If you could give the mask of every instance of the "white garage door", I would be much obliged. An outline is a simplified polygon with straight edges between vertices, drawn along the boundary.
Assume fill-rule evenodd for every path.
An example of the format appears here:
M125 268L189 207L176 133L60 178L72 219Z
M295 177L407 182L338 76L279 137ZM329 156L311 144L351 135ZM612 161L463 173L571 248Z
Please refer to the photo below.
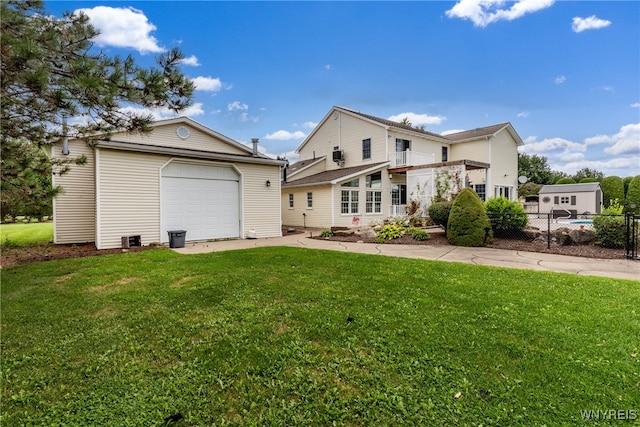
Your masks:
M169 241L168 230L187 230L186 240L203 240L240 237L239 196L239 176L232 167L198 165L172 162L162 170L161 218L162 226L161 234L163 242Z

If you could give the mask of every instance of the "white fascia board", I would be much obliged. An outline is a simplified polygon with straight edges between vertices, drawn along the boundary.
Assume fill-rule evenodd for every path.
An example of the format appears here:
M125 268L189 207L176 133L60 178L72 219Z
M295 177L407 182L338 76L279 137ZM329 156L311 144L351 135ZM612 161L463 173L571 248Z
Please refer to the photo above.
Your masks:
M347 181L354 178L374 171L383 169L389 166L389 162L385 162L385 163L378 165L374 166L370 168L359 171L343 177L330 181L330 183L335 185L336 184L340 182Z
M245 157L237 155L185 149L141 144L112 141L100 141L94 146L128 151L157 154L163 154L188 158L192 158L210 160L218 160L242 163L259 164L264 164L278 166L284 166L286 161L262 157Z

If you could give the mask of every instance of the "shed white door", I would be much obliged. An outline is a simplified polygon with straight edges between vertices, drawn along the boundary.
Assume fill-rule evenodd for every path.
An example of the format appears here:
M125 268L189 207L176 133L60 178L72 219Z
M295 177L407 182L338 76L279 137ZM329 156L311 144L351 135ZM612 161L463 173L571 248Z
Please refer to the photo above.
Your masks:
M169 240L168 231L175 230L186 230L186 240L202 240L240 237L240 219L239 176L232 167L199 165L173 162L162 169L161 212L161 236L163 243Z

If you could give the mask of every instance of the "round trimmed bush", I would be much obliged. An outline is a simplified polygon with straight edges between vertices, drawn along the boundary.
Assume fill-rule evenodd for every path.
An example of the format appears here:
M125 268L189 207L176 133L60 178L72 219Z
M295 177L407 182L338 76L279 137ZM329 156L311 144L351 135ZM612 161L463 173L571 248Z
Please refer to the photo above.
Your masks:
M629 212L636 213L640 213L640 174L630 180L628 188L626 195L626 199L629 207ZM632 205L635 205L635 208L631 208Z
M483 246L491 242L493 236L491 224L484 208L482 200L478 196L471 188L464 188L458 195L453 203L448 221L447 231L446 233L448 241L453 245L474 247Z
M603 197L604 207L608 207L612 202L614 200L624 200L624 184L622 178L615 176L608 176L603 179L600 184L601 189L603 193Z
M565 177L558 179L556 182L557 185L562 184L574 184L577 182L572 178L568 177Z
M453 202L449 201L443 201L437 202L431 204L428 209L428 214L431 219L435 225L440 225L446 229L451 209Z
M505 197L496 197L490 199L485 202L484 206L493 228L494 233L507 231L520 230L528 225L528 217L523 207L519 202L510 200Z

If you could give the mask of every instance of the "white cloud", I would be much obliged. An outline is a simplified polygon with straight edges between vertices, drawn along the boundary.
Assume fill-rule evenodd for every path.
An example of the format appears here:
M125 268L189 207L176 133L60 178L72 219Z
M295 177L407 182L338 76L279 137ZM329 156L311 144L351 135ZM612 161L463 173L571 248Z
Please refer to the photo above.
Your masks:
M636 156L636 167L640 168L640 160L637 159L640 157L640 123L630 124L621 127L620 131L610 137L610 146L604 149L604 153L615 155Z
M430 116L427 114L419 114L411 112L407 112L399 114L388 117L388 120L399 122L406 118L411 122L412 126L429 125L437 125L442 123L447 118L442 116Z
M637 102L630 105L633 108L640 108L640 102Z
M245 111L248 110L249 106L246 104L240 103L239 101L235 101L229 104L228 103L227 109L228 111L245 110Z
M549 158L551 160L559 159L566 160L569 158L575 158L575 152L578 152L582 153L586 151L586 145L574 142L561 138L550 138L539 141L534 137L532 138L527 138L524 145L520 147L520 151L529 154L535 154L542 155Z
M284 130L279 130L267 135L266 134L265 139L270 140L283 140L302 139L306 137L305 133L301 131L291 132Z
M517 118L526 118L531 114L527 111L525 111L517 114Z
M138 114L148 114L152 116L154 120L159 120L177 117L180 116L195 117L204 114L203 105L202 103L194 103L193 105L182 111L177 114L174 111L167 108L144 108L132 107L132 106L121 108L120 111L125 112L132 112Z
M219 78L205 77L197 77L192 79L196 90L205 91L215 92L219 91L222 87L222 83Z
M557 85L563 84L567 79L566 76L562 75L561 75L554 78L554 83Z
M304 128L311 129L315 128L318 124L317 122L310 121L306 121L308 122L303 123L302 127Z
M550 7L554 2L554 0L519 0L512 3L507 3L503 0L461 0L451 9L446 11L446 15L451 18L470 19L477 27L485 27L490 24L502 20L510 21L531 13ZM509 8L501 8L506 4L512 6Z
M199 66L201 65L198 60L198 58L194 55L189 56L191 57L187 57L181 60L180 63L185 65L192 66Z
M253 122L255 123L259 121L260 119L260 117L255 116L251 116L246 112L242 112L239 117L239 120L242 122Z
M618 132L612 135L602 134L587 138L581 143L575 142L560 138L552 138L538 141L536 137L529 137L524 140L524 145L519 148L519 152L542 155L548 159L550 168L571 174L585 167L601 171L607 175L614 175L623 176L637 175L640 164L640 123L623 125Z
M101 33L95 39L97 46L112 46L122 48L131 48L137 50L142 54L163 52L165 49L158 45L158 40L149 33L156 31L156 26L149 22L147 18L142 11L130 7L126 8L115 8L103 6L97 6L91 9L85 8L76 10L76 12L82 12L88 16L92 25Z
M324 64L324 69L328 71L330 71L332 69L332 65L330 64L326 64L325 66Z
M594 29L599 29L604 28L610 25L612 21L605 20L598 18L594 15L586 18L574 17L572 21L572 30L577 33L587 30Z

